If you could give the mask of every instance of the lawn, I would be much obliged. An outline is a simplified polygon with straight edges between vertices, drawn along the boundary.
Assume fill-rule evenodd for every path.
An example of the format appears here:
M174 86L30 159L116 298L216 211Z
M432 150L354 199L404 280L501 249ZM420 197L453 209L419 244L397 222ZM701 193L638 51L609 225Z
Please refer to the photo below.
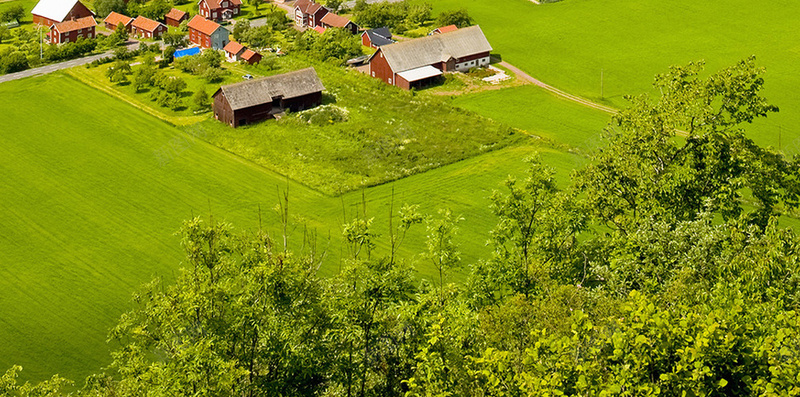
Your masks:
M216 219L232 221L239 230L256 228L260 205L266 229L275 235L280 228L274 211L278 190L288 186L293 223L289 240L299 247L304 229L318 232L319 247L328 251L322 273L330 275L339 267L341 243L339 237L344 211L351 216L365 197L368 215L376 217L375 230L383 236L377 249L385 249L388 207L394 190L395 210L403 203L419 204L425 213L435 213L437 208L448 207L465 217L458 238L465 263L471 263L487 253L484 243L494 220L488 210L488 196L508 174L523 170L521 159L540 149L547 162L558 168L563 179L581 160L578 156L524 146L510 147L381 186L330 198L202 141L203 130L190 130L191 136L111 96L87 86L61 73L0 84L0 95L17 105L0 114L0 172L4 177L0 197L0 211L5 214L0 229L0 341L0 369L15 363L24 365L23 379L41 379L56 373L78 380L109 362L106 331L129 306L129 295L142 283L158 275L171 279L182 257L175 232L185 218L212 213ZM423 249L424 227L418 227L409 238L403 254L407 257ZM421 276L433 274L427 263L418 263ZM55 109L62 116L52 117Z
M201 78L170 68L161 70L169 76L181 76L189 84L183 96L187 107L175 111L160 107L149 99L149 92L136 92L131 85L111 84L104 75L111 63L94 68L75 68L68 72L85 83L110 93L176 125L191 129L199 128L204 131L204 139L217 146L328 194L334 195L395 180L455 162L526 139L506 126L469 112L457 111L445 97L403 91L355 71L316 62L315 68L325 87L323 102L346 114L343 120L332 122L321 116L312 123L304 118L321 110L313 109L300 114L287 115L278 121L270 120L254 125L233 129L205 115L194 115L189 106L192 92L202 89L212 95L221 84L241 81L241 75L248 73L255 76L272 75L311 66L311 61L293 55L278 58L272 68L224 63L224 67L230 70L224 82L209 84Z
M578 153L586 154L600 145L600 133L610 120L611 116L607 113L598 110L587 108L556 96L536 86L528 85L504 90L491 91L458 97L453 100L454 105L480 114L498 121L529 132L552 141L557 144L564 145L564 149Z
M565 0L559 3L536 5L527 0L508 0L501 2L481 0L441 0L434 2L435 11L465 7L484 31L495 49L506 60L545 82L573 94L618 107L626 105L622 95L649 92L654 74L665 72L669 66L704 59L709 71L715 71L753 54L758 57L758 63L767 68L765 95L782 110L751 128L752 137L760 144L778 147L791 154L800 153L800 100L795 91L800 84L800 75L794 70L800 61L800 42L794 39L800 13L800 2L785 0L758 2L743 0L698 1L690 0L661 1L619 0ZM599 95L603 73L603 96Z

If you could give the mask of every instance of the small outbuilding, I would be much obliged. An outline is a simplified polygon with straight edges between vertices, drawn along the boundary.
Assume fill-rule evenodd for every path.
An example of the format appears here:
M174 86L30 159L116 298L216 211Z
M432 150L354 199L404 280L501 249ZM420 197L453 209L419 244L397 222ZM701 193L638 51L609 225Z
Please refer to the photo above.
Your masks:
M175 8L172 8L165 16L164 20L166 25L176 27L180 26L180 23L188 19L190 15L186 12Z
M455 25L447 25L449 26L440 27L433 30L429 33L429 35L440 34L452 32L458 30L458 27Z
M112 11L103 21L106 28L113 31L117 28L120 23L124 25L129 33L131 29L131 24L134 19L125 15Z
M159 38L167 31L167 27L163 24L140 15L131 24L131 31L134 36L144 38Z
M241 59L252 65L261 61L262 57L258 52L246 48L243 52L241 56Z
M349 31L350 33L355 34L358 32L359 28L356 24L347 18L338 15L330 12L327 12L320 20L320 26L327 28L341 28Z
M213 102L214 118L232 127L236 127L272 118L286 110L299 111L321 105L323 86L313 67L300 70L254 80L250 80L220 87L212 96Z
M363 46L369 47L377 49L379 47L386 45L392 44L395 42L392 38L392 35L388 27L383 27L381 28L371 29L363 32L361 35L362 43Z
M237 42L232 40L223 48L226 58L230 62L234 62L240 60L241 54L247 49L243 45Z

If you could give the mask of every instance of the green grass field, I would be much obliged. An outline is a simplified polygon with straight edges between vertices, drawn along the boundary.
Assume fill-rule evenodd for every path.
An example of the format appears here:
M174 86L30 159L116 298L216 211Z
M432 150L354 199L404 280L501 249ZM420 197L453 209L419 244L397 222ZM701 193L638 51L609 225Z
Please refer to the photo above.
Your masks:
M453 100L453 104L460 107L548 139L558 144L565 145L565 149L578 153L586 154L600 145L600 133L612 118L609 114L598 110L591 109L558 97L538 87L528 85L505 90L489 91L477 94L458 97Z
M133 107L62 74L0 84L0 95L17 105L0 114L0 170L4 176L0 193L0 209L5 215L0 227L0 341L0 369L15 363L25 366L24 379L40 379L56 373L78 380L109 362L106 331L129 306L129 296L139 285L157 275L170 278L182 258L175 232L185 218L213 213L216 219L232 221L239 230L257 226L257 207L261 205L265 227L275 235L279 229L276 216L271 210L277 202L277 189L289 186L291 214L304 218L292 227L291 239L299 245L304 226L319 233L319 244L329 255L322 274L332 274L337 269L341 247L339 236L344 211L353 215L363 199L361 190L336 198L324 196L191 136ZM485 255L486 233L495 221L489 212L487 197L508 174L523 171L521 159L540 149L517 145L389 184L365 190L368 215L376 217L376 231L386 237L387 217L393 188L395 209L403 203L419 203L427 214L446 206L465 217L459 237L465 264ZM558 169L563 179L581 160L578 156L542 150L545 160ZM422 226L407 240L406 255L422 250ZM425 262L417 264L422 277L432 274ZM55 108L61 116L52 117Z
M507 0L500 2L481 0L441 0L434 2L435 11L465 7L484 31L495 49L506 60L545 82L573 94L618 107L626 105L623 95L650 91L654 74L665 72L669 66L702 59L706 61L708 71L715 71L753 54L758 57L758 63L767 67L765 96L781 108L781 112L770 116L750 129L753 138L761 145L779 147L787 153L800 153L800 98L795 92L800 83L800 75L794 70L800 61L800 41L794 39L800 13L800 3L788 0L755 3L744 0L726 0L710 2L683 0L661 2L634 0L565 0L559 3L536 5L527 0ZM600 94L601 70L603 75L603 98Z

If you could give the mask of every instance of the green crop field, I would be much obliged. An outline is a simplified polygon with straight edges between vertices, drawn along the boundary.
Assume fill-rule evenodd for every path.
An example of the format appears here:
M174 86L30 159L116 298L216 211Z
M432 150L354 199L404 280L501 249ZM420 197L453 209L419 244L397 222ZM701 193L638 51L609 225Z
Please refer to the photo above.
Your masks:
M0 193L0 210L4 215L0 228L0 346L0 368L16 363L24 366L23 379L42 379L56 372L78 381L109 361L105 339L107 330L128 307L130 295L139 285L157 275L170 278L182 259L178 239L173 233L190 216L213 213L216 219L230 220L239 229L256 228L258 209L261 205L265 227L274 234L280 230L274 211L279 189L289 188L291 214L300 217L291 228L291 239L299 245L304 225L318 233L318 245L329 253L323 274L336 272L341 246L339 236L344 210L351 217L365 197L368 216L375 216L375 230L386 237L388 211L394 189L395 210L403 203L420 203L422 211L433 215L437 208L448 207L464 217L459 238L465 264L485 255L486 233L495 222L488 210L488 196L508 174L524 170L521 159L540 149L544 160L558 169L562 179L583 160L578 156L525 146L510 147L385 185L331 199L201 141L133 107L62 74L0 84L0 95L14 105L0 115L0 173L4 176ZM423 250L422 226L407 240L406 255ZM432 273L425 263L416 264L423 277Z
M685 0L666 1L618 0L565 0L559 3L536 5L527 0L507 0L500 2L481 0L440 0L433 3L436 10L465 7L484 31L498 54L535 77L570 93L618 107L626 105L623 95L649 92L654 74L665 72L670 65L685 64L691 61L705 60L709 72L731 65L749 55L756 55L759 64L767 68L765 96L781 108L781 113L772 115L752 128L752 137L760 144L779 148L790 154L800 153L800 100L795 92L800 83L800 75L794 70L800 61L800 40L796 39L800 3L789 0L758 2L742 0L703 1ZM601 99L601 72L603 76L603 95Z

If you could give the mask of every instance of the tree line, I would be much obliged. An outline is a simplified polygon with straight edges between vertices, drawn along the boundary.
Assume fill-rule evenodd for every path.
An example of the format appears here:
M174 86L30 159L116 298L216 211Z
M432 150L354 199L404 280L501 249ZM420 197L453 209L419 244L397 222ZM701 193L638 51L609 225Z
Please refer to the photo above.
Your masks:
M800 302L800 240L792 230L780 226L779 218L796 210L800 196L800 160L754 144L742 127L779 110L760 95L764 72L751 57L703 79L701 62L673 68L654 79L659 97L629 96L630 106L615 115L603 134L605 144L566 187L558 187L553 171L534 156L525 175L507 180L504 189L491 194L491 208L498 222L489 235L490 257L465 265L457 248L460 216L446 209L425 217L415 205L404 205L389 218L389 235L375 235L373 218L362 212L341 227L347 257L337 275L325 278L316 275L325 255L309 243L303 252L290 252L285 238L274 239L262 230L237 234L230 225L196 218L185 222L180 232L186 261L175 283L154 280L134 295L135 308L122 316L108 338L118 344L111 366L90 377L75 394L81 396L189 395L376 396L703 395L790 395L800 390L800 321L795 310ZM17 384L15 366L0 379L0 393L27 396L60 396L67 381L57 377L38 384ZM426 235L426 248L415 257L436 271L431 280L414 279L411 259L398 254L408 232L418 228ZM453 271L468 272L466 283L452 283ZM284 224L288 223L288 202L282 201L278 209ZM379 239L386 239L388 250L376 250Z

